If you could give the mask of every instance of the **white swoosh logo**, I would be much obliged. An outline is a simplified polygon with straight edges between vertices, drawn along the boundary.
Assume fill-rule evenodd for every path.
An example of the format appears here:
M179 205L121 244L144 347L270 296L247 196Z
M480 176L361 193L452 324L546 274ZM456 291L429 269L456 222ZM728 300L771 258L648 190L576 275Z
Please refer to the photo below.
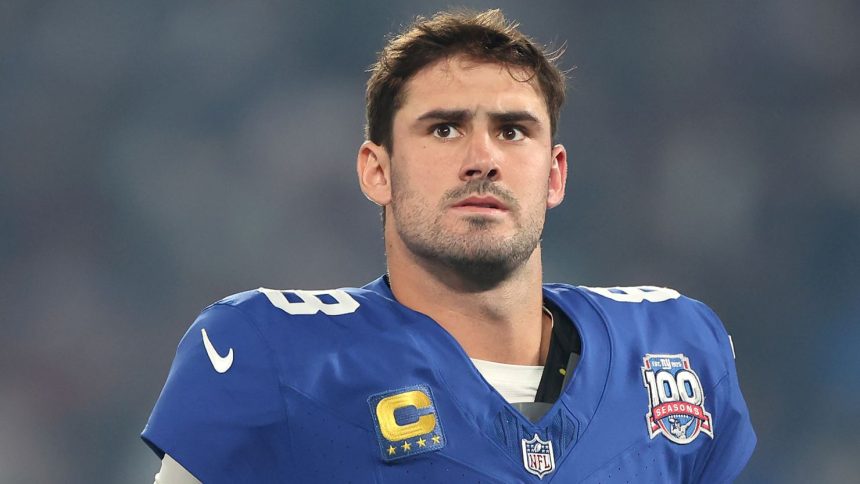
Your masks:
M233 349L229 348L227 355L223 357L219 355L211 342L204 327L201 331L205 348L208 356L216 372L220 373L224 373L229 370L233 363Z

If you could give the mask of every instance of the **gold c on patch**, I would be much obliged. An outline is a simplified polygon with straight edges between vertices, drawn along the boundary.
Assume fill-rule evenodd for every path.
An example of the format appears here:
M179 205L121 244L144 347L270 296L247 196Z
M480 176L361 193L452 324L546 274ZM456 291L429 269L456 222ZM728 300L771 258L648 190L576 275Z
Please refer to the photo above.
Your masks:
M440 450L445 446L445 440L437 412L429 386L422 384L372 395L367 399L373 418L383 460L392 461L426 452Z

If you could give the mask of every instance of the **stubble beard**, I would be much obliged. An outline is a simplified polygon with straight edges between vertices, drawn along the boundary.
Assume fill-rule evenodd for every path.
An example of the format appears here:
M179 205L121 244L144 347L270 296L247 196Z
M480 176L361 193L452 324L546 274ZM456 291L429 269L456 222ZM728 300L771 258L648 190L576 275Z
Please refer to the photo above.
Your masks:
M406 186L399 186L396 179L392 181L393 197L391 208L396 230L403 243L412 254L434 266L452 270L462 278L482 286L492 286L507 278L527 261L534 252L540 241L544 218L541 214L530 216L522 213L520 205L510 192L488 180L474 180L447 192L435 207L420 198ZM471 195L491 195L505 203L514 219L515 229L513 235L505 236L493 233L499 222L483 215L465 216L457 230L446 225L444 220L451 203Z

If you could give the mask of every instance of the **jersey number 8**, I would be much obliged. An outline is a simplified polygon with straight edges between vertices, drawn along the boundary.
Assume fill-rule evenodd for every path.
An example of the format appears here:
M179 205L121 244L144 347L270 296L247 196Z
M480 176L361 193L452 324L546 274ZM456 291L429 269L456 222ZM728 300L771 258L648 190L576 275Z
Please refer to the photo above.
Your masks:
M644 301L652 302L656 303L679 298L681 294L672 289L663 287L651 286L617 287L592 287L582 286L587 290L619 302L640 303Z
M259 288L258 291L264 294L274 306L291 315L311 315L321 312L327 315L332 316L347 314L355 312L360 304L346 292L338 289L314 291L300 290L283 291L264 288ZM285 291L294 295L302 301L289 301L285 295ZM318 296L327 296L335 302L326 302Z

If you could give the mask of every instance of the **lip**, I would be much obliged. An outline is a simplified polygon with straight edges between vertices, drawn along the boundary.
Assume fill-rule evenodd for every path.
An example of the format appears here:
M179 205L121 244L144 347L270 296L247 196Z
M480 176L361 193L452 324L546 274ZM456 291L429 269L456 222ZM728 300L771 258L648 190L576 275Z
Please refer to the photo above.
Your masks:
M452 207L456 209L460 209L468 211L488 213L503 211L508 211L508 207L503 203L494 197L490 196L474 196L466 198L455 203Z

